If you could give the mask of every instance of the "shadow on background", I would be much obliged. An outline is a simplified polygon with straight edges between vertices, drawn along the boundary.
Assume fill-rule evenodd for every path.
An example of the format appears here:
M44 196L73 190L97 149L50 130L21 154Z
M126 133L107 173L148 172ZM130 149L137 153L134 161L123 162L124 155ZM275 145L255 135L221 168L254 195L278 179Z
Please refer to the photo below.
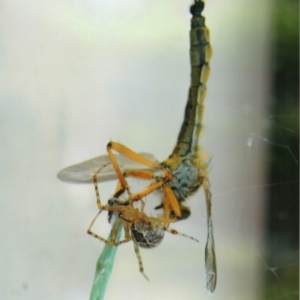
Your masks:
M273 21L275 30L275 35L272 46L274 50L272 58L273 74L272 78L273 102L271 108L271 114L275 125L270 132L270 141L280 141L289 146L275 147L270 146L269 165L269 182L275 183L270 186L266 214L266 270L265 285L263 286L262 299L299 299L299 172L298 160L299 154L299 37L299 2L295 0L284 1L278 1L274 7Z

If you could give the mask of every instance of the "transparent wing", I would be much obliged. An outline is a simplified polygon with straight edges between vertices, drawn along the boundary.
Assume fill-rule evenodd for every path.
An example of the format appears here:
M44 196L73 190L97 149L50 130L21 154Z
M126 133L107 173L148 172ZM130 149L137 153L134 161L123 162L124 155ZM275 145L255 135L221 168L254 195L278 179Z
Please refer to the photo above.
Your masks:
M75 165L70 166L60 171L57 175L59 179L65 182L76 183L94 183L92 178L97 171L106 164L108 164L98 173L97 177L98 181L105 181L115 179L117 178L115 171L111 163L108 155L102 155ZM125 157L121 155L115 154L116 159L121 171L129 170L134 169L141 169L145 170L150 168L148 168ZM156 158L151 154L147 153L138 153L142 156L148 159L157 162Z

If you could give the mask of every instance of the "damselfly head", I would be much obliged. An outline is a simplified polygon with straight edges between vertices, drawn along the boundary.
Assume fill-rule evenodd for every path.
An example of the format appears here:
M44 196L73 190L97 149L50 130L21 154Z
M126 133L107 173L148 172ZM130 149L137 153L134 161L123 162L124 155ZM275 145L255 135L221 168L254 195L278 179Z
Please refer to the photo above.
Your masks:
M204 8L204 2L200 0L201 1L196 0L196 2L190 7L190 11L193 16L197 16L201 15L202 12Z

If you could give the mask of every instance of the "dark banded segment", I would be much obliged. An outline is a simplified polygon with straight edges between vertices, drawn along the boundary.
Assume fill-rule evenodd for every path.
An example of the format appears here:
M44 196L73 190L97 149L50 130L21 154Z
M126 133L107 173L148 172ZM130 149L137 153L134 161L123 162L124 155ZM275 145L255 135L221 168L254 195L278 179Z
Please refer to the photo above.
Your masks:
M196 0L194 4L190 7L190 12L193 16L197 16L201 15L202 10L203 12L204 6L204 2L202 1L198 1Z
M209 66L209 62L212 54L212 50L209 41L209 31L205 26L205 19L201 14L205 4L201 1L196 1L194 5L191 8L191 12L193 16L191 20L190 41L190 53L191 75L191 82L185 111L183 124L182 124L175 148L171 156L176 155L183 157L192 154L196 154L198 149L198 140L202 127L202 119L204 108L203 104L204 102L206 91L206 83L208 79L210 71Z

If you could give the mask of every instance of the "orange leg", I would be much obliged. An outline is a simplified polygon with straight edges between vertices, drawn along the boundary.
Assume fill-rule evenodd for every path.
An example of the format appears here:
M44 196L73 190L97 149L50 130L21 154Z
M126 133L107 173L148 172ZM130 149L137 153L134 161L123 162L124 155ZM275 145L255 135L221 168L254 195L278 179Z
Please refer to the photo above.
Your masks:
M128 158L143 165L147 166L154 169L160 169L160 165L158 163L150 161L137 153L131 150L125 146L119 143L114 142L110 142L107 146L107 150L109 154L110 158L111 149Z
M166 185L163 185L164 195L165 193L165 198L170 205L174 212L176 216L180 218L181 216L181 212L179 204L177 199L174 193L168 184L164 184Z
M125 188L122 187L120 182L119 180L114 194L115 199L116 198L118 198L124 193L125 189Z
M168 202L166 195L164 197L163 204L164 218L167 219L170 215L170 209L171 205ZM165 224L167 223L165 222L164 222Z
M108 154L110 158L112 164L115 170L121 186L122 188L126 189L130 196L130 192L128 188L128 185L121 171L113 153L112 152L108 144L107 148Z
M173 179L173 176L171 172L167 171L165 173L162 177L156 177L151 171L139 170L129 170L124 172L125 177L129 176L136 177L142 179L151 179L162 180L157 183L149 186L148 188L133 196L134 200L135 201L147 195L156 189L163 187L164 192L165 196L164 201L164 216L169 218L169 208L167 202L171 208L174 212L177 217L181 218L181 210L177 199L172 190L167 183Z
M159 182L152 184L148 187L142 191L133 195L133 201L137 201L151 193L155 190L159 188L164 185L164 182Z
M151 168L157 170L161 169L160 165L145 158L121 144L113 142L110 142L107 146L108 154L113 165L116 171L118 177L120 181L121 186L126 189L131 199L136 201L147 195L156 189L163 187L165 198L174 212L177 217L181 218L181 212L179 204L173 192L169 186L164 183L172 180L173 176L171 172L167 170L161 177L157 177L161 180L157 183L152 185L143 191L137 194L132 197L131 196L125 177L128 176L136 177L142 179L155 179L157 178L152 171L138 170L128 170L122 174L117 162L112 151L113 150L126 157L134 161ZM165 203L164 207L165 209L165 218L168 214L169 211Z
M149 167L158 169L160 166L156 163L149 160L143 157L126 147L121 144L113 142L110 142L107 146L107 150L109 157L118 177L121 187L126 190L129 196L129 202L133 201L132 200L132 196L130 191L126 180L120 169L120 168L112 151L113 150L128 158L141 164L143 164Z
M144 170L125 170L123 174L126 177L135 177L140 179L147 180L155 179L156 177L152 171Z
M154 171L144 170L127 170L123 173L124 177L136 177L140 179L144 179L147 180L153 179L157 181L169 182L173 180L173 176L171 172L169 170L165 170L163 174L160 176L156 176L154 173Z

